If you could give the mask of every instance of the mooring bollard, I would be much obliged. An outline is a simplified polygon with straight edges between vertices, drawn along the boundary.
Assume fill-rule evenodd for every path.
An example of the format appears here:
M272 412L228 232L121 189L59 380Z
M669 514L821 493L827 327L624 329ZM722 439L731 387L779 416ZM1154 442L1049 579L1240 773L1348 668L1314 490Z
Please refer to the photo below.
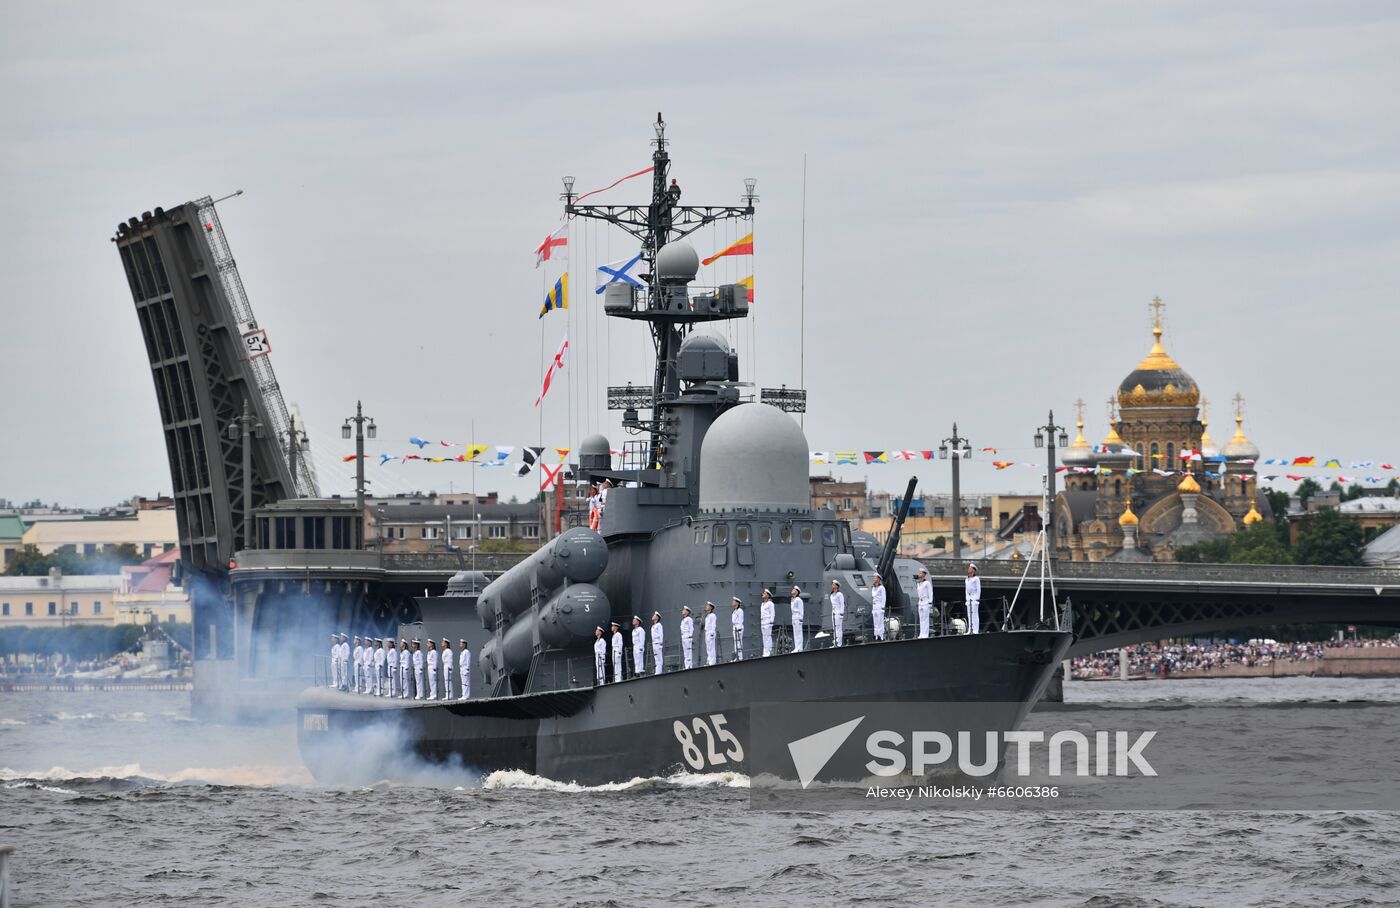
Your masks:
M10 908L9 867L10 855L15 851L14 846L0 844L0 908Z

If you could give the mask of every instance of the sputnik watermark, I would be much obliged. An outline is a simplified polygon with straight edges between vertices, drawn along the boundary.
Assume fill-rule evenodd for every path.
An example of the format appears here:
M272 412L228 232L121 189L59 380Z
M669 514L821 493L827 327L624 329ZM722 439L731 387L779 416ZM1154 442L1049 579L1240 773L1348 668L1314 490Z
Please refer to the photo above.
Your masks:
M954 767L965 776L986 777L1008 769L1021 778L1031 777L1035 745L1042 745L1048 758L1044 774L1052 778L1131 775L1133 770L1144 776L1158 775L1143 753L1157 733L1152 731L1139 732L1135 738L1127 731L1095 731L1092 749L1088 737L1079 731L1064 730L1053 733L1047 741L1044 731L983 732L979 760L974 752L972 731L956 731L956 737L939 730L917 730L907 736L898 731L878 729L866 738L866 749L872 758L864 767L873 775L879 777L900 776L910 771L915 777ZM1015 753L1014 766L1004 766L999 756L1004 748ZM1065 756L1067 748L1072 756L1067 773Z

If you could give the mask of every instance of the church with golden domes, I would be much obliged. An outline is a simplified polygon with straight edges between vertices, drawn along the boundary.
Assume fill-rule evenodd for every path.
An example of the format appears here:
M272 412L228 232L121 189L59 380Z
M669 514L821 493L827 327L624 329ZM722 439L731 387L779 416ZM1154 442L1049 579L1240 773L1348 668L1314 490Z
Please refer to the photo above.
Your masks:
M1077 436L1062 458L1064 487L1054 503L1054 543L1059 558L1077 561L1173 561L1179 547L1229 537L1240 529L1272 515L1266 498L1257 490L1255 464L1260 452L1243 433L1243 398L1235 396L1235 434L1222 450L1210 437L1205 400L1193 378L1167 353L1162 341L1162 300L1153 300L1152 345L1145 359L1123 380L1109 404L1109 429L1101 445L1091 445L1084 436L1083 401L1078 402Z

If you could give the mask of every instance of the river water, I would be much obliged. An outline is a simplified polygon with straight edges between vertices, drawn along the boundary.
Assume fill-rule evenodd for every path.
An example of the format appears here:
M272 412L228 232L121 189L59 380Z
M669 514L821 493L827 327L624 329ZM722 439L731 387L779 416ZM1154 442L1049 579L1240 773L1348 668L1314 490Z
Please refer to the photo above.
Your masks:
M744 777L687 775L592 788L558 784L519 773L499 773L481 780L426 775L416 782L345 788L317 787L301 766L291 725L223 726L190 720L187 693L0 693L0 843L18 846L11 868L16 905L467 905L804 905L837 901L876 904L1236 905L1394 904L1400 897L1400 814L1374 811L966 811L926 809L819 812L752 810ZM1245 703L1235 734L1266 744L1280 708L1347 723L1355 715L1400 728L1400 680L1283 678L1069 683L1066 696L1073 709L1123 709L1138 725L1169 728L1192 721L1193 708Z

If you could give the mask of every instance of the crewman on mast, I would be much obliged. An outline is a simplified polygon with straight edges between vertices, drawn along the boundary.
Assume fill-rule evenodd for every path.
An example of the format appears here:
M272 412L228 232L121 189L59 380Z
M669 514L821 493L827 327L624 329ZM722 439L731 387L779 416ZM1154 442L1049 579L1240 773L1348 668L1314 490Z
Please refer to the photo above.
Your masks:
M652 616L651 635L651 644L653 656L653 675L659 675L663 673L664 659L664 627L661 622L659 611L654 611Z
M607 642L604 637L604 629L598 625L595 629L595 639L594 646L596 686L603 686L606 682Z
M459 646L460 650L459 661L461 692L461 700L470 700L471 672L471 654L467 639L459 639Z
M363 669L363 648L359 636L355 635L353 639L354 644L352 654L352 670L353 676L351 685L353 692L358 693L362 692Z
M767 658L773 654L773 629L775 617L775 608L772 598L772 592L768 589L764 589L761 595L760 617L761 621L761 633L763 648L762 655Z
M743 642L745 618L741 598L736 596L732 600L731 624L734 643L735 660L743 661L744 647Z
M623 668L623 652L624 644L619 622L613 621L611 625L612 634L610 642L612 651L613 671L613 684L624 679Z
M392 698L396 696L399 658L398 650L392 638L389 638L385 649L387 682L385 696Z
M805 608L799 587L794 586L791 591L791 622L793 637L793 652L801 652L804 648L804 630Z
M976 565L969 565L965 582L965 599L968 621L968 634L978 634L980 629L980 608L981 582Z
M642 626L642 621L639 616L633 615L631 635L632 640L633 662L633 676L638 677L645 674L645 652L646 632Z
M843 644L843 638L845 603L845 598L839 581L833 581L830 594L830 601L832 617L833 635L833 646L840 648Z
M384 649L382 638L375 638L374 662L373 667L374 674L373 695L378 696L383 696L383 675L387 659L387 655Z
M411 663L412 659L406 639L401 638L399 658L400 662L400 699L407 699L410 694L410 686L409 681L412 667Z
M928 579L926 570L922 569L918 572L917 599L917 606L919 625L919 632L918 636L921 640L930 636L930 622L933 598L932 584Z
M415 700L424 700L424 675L425 659L420 642L416 637L413 641L413 667L415 687Z
M426 665L427 669L427 700L438 700L438 676L440 664L440 656L436 648L434 640L429 639L427 643Z
M704 629L707 664L711 666L717 664L716 644L717 640L717 617L714 612L714 602L707 601L705 605Z
M443 682L443 690L441 699L446 700L454 699L455 690L453 680L455 668L455 655L451 649L449 638L443 638L441 642L441 658Z
M872 608L871 612L874 637L877 641L883 641L885 637L885 616L887 597L887 592L880 574L875 572L872 583Z
M694 622L689 605L682 608L682 617L680 625L681 645L683 664L683 669L690 670L693 666L693 648Z

